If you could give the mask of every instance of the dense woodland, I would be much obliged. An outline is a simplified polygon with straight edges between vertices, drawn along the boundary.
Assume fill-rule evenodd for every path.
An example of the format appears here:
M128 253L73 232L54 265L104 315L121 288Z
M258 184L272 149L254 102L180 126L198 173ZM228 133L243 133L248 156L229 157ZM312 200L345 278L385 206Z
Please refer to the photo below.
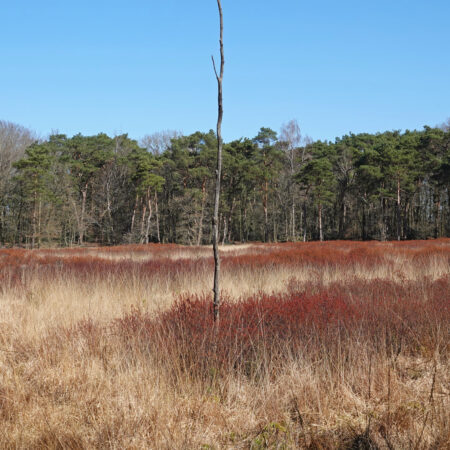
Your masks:
M220 229L220 239L223 243L254 241L274 242L280 241L347 239L359 240L420 239L450 236L450 126L426 127L420 131L349 134L330 142L302 138L297 122L291 121L284 125L279 134L268 128L261 128L257 136L228 142L224 144ZM53 134L46 139L38 139L33 132L16 124L0 121L0 245L33 247L58 245L169 242L198 245L211 243L211 223L217 143L214 131L185 136L175 132L163 132L148 136L138 142L125 135L110 137L103 133L93 136Z

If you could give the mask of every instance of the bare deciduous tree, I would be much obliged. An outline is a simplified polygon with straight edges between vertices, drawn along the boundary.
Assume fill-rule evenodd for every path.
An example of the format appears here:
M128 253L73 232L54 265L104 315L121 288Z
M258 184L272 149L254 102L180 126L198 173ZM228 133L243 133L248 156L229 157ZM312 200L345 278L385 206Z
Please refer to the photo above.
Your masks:
M6 198L11 195L12 187L11 180L15 170L13 164L24 157L26 148L38 139L34 132L20 125L6 121L0 120L0 244L5 238L6 226L8 211Z
M14 162L17 161L23 157L25 153L25 149L30 145L37 140L36 135L30 130L20 125L5 121L0 120L0 176L3 180L6 174L6 173L10 171Z
M145 135L140 141L140 145L147 149L151 153L157 156L161 154L170 147L172 138L173 140L182 136L181 132L173 130L165 130L148 135Z
M450 116L447 120L440 125L439 126L443 131L448 132L450 131Z
M280 133L280 140L284 143L289 163L290 177L290 181L288 187L291 199L290 226L290 236L292 241L296 240L295 208L296 197L295 192L295 185L293 181L296 168L297 151L301 141L301 131L296 119L295 118L282 126Z
M220 69L219 73L217 72L213 55L212 58L213 66L218 86L218 103L217 136L217 156L216 181L214 203L214 211L212 223L213 227L213 248L215 268L214 269L214 286L213 291L214 293L213 308L214 321L217 323L219 319L220 295L219 285L220 271L220 259L218 246L219 242L219 211L220 187L222 164L222 149L223 145L221 133L222 120L223 116L222 91L222 86L224 67L223 34L223 15L222 11L221 0L217 0L220 23L220 38L219 42L220 46Z

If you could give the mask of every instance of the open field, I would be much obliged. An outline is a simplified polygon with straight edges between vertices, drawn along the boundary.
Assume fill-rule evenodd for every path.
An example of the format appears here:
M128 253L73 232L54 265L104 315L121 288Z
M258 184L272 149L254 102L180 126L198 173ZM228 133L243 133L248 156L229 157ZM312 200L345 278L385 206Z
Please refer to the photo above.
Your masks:
M211 248L158 245L48 250L0 249L0 448L305 448L316 449L333 448L442 449L450 447L449 357L450 327L450 238L432 241L378 242L344 242L234 245L222 248L222 286L225 298L218 330L213 329L210 307L213 265Z

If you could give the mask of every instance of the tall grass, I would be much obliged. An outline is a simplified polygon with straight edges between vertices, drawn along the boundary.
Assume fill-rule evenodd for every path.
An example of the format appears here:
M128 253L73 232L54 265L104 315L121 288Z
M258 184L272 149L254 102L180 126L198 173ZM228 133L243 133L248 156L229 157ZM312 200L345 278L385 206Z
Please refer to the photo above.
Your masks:
M212 263L209 249L172 246L129 246L112 248L26 251L0 249L0 448L447 448L450 444L449 372L450 296L450 240L395 243L354 243L348 242L232 246L223 250L225 299L218 328L212 325L210 284Z

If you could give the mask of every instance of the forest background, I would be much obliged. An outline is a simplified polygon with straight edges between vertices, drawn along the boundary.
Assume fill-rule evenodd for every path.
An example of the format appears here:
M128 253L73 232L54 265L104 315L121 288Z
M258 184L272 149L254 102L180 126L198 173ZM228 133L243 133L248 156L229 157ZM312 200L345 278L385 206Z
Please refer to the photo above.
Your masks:
M282 126L278 134L270 128L262 127L256 136L227 142L224 146L220 228L220 239L222 243L257 241L267 242L336 239L370 240L407 239L423 239L450 236L450 122L418 131L349 134L331 141L314 141L302 135L297 121L292 120ZM14 123L0 121L0 244L4 246L18 245L27 247L162 242L197 245L210 243L214 174L217 141L214 131L198 132L185 136L175 131L165 131L145 136L139 143L126 134L111 136L101 133L93 136L54 134L39 140L32 131Z

